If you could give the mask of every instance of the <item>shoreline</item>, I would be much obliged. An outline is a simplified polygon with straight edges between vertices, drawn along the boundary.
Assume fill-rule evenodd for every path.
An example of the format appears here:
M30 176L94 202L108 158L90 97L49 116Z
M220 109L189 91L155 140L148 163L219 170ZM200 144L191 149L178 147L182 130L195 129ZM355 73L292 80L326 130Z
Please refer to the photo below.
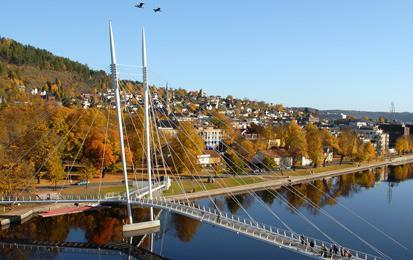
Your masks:
M317 180L339 176L364 171L371 170L383 167L401 165L411 163L413 163L413 155L398 157L364 165L346 168L344 169L328 171L320 173L315 173L310 175L298 176L292 176L280 179L275 180L271 180L250 184L236 186L225 188L220 188L184 194L179 194L167 196L167 198L179 200L187 200L185 199L194 200L214 196L222 195L227 193L238 194L244 193L250 191L257 191L267 189L278 189L284 186L302 184Z
M224 195L228 193L237 194L241 194L250 191L257 191L267 189L278 189L284 186L302 184L317 180L339 176L364 171L390 166L394 166L413 163L413 155L407 155L409 156L404 156L359 166L352 167L336 170L327 171L320 173L309 174L300 176L291 176L285 175L285 178L282 178L274 180L268 180L260 182L223 188L209 189L211 190L182 194L180 194L165 196L170 199L183 200L194 200L214 196ZM40 213L63 208L73 207L72 203L57 204L53 203L12 210L6 213L0 214L0 224L3 229L8 228L10 225L23 223L29 220L34 216ZM87 206L89 203L81 203L83 204L78 206Z

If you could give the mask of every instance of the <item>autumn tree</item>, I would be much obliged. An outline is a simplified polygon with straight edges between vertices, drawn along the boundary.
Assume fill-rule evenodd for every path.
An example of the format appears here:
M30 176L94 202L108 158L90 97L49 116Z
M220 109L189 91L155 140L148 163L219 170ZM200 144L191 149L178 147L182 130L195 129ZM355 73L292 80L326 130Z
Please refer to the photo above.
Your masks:
M312 124L308 124L305 129L306 131L305 136L306 136L308 155L309 159L311 159L313 163L314 167L318 167L321 163L323 159L323 145L319 129L315 126Z
M14 160L10 157L0 150L0 194L7 195L12 195L17 192L21 191L23 189L27 189L32 187L33 183L33 174L34 168L33 163L26 160L23 160L16 164Z
M87 187L90 180L95 176L96 172L97 172L95 167L92 165L90 164L81 170L80 175L80 179L84 181L86 181L86 187Z
M244 138L238 138L237 142L233 145L235 152L240 155L240 159L241 158L248 162L252 160L255 155L256 151L257 151L254 144L250 141Z
M176 137L172 140L171 144L172 148L172 159L175 164L176 170L178 172L190 171L191 172L197 171L200 169L200 165L198 162L198 155L201 155L205 148L205 145L203 140L198 134L194 127L192 122L180 122L178 127L178 131Z
M399 155L401 155L408 152L412 150L412 147L410 138L406 136L401 136L403 137L399 137L396 141L395 148Z
M285 110L284 106L281 104L276 104L275 106L275 110L278 112L284 112Z
M293 159L293 167L297 164L299 157L306 156L307 154L307 145L305 133L295 120L292 120L287 129L287 133L286 137L285 144L286 149L292 157Z
M106 135L106 131L101 129L94 129L91 135L86 139L85 143L84 154L87 159L97 168L106 167L112 167L116 162L118 158L114 153L113 134L111 139Z
M356 133L350 130L346 129L341 132L338 137L338 144L340 148L337 153L341 156L340 161L341 165L345 157L352 157L357 154L358 150L358 142L359 140Z
M64 178L64 170L60 157L56 152L52 152L46 163L47 174L46 176L48 180L54 184L56 190L57 183Z
M211 114L211 121L216 127L224 130L224 142L229 145L233 144L239 136L238 130L234 129L234 128L230 119L224 115L216 112Z
M376 152L374 146L370 143L372 142L367 142L358 146L358 150L356 154L355 155L355 160L359 162L368 161L369 161L375 158L376 156Z
M281 147L283 147L285 146L288 134L288 126L286 125L279 125L281 126L277 126L272 130L275 132L275 136L279 139L280 139L280 143Z
M363 144L363 148L362 148L364 153L366 154L366 158L368 162L376 158L376 150L372 143L370 142L368 142Z
M339 153L340 148L338 144L337 138L327 129L324 128L320 130L320 132L323 148L329 148L329 150L334 152L335 153ZM323 158L323 164L324 168L326 166L326 162L328 158L328 153L324 153Z

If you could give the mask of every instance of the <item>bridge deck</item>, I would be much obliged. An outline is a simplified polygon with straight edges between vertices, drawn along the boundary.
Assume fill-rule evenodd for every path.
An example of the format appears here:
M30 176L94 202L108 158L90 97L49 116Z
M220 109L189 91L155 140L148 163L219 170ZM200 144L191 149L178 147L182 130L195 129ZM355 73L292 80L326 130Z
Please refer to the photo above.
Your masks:
M362 259L371 260L375 259L379 260L384 258L346 248L346 250L352 254L346 257L342 256L340 252L336 254L330 253L330 249L334 244L311 238L302 239L299 234L267 225L224 213L192 203L187 203L183 201L167 199L162 197L153 199L141 198L134 196L131 199L131 204L143 207L152 207L166 210L217 226L242 235L246 236L302 254L316 258L345 259ZM0 204L35 203L126 203L126 199L123 195L104 197L97 197L85 195L60 195L59 198L47 200L41 199L35 196L30 196L10 198L1 198Z

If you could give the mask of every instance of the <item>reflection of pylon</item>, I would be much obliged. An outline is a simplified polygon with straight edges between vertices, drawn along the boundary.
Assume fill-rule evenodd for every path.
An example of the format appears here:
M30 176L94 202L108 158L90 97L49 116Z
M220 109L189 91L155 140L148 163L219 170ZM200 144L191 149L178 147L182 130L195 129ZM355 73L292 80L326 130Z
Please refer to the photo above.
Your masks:
M392 193L393 187L393 183L388 183L388 192L387 190L388 203L391 204L392 200Z
M391 113L391 119L394 123L395 119L395 103L393 102L391 102L390 115Z

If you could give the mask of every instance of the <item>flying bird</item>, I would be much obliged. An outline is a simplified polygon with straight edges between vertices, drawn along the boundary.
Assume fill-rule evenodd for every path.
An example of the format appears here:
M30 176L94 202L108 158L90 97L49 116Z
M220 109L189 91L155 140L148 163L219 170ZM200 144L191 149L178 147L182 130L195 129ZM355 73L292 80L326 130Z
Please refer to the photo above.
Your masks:
M141 2L141 3L135 5L135 7L139 8L143 8L144 4L144 3Z
M161 12L161 8L157 7L159 8L154 9L152 10L156 13L157 12Z

